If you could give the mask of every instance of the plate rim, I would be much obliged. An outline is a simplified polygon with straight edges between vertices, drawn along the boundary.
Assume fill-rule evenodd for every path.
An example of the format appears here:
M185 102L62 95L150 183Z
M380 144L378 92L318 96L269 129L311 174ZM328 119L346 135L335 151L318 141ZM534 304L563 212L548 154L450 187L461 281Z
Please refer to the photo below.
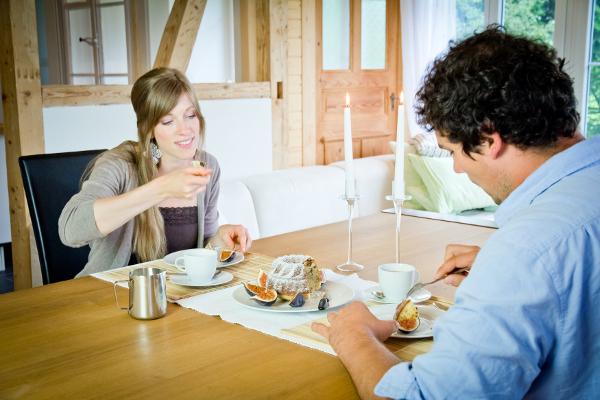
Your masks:
M349 294L349 299L346 301L334 306L331 306L325 310L311 309L306 309L302 307L277 308L273 308L268 306L262 306L257 303L256 305L245 304L236 298L236 293L243 291L245 294L245 289L242 282L236 286L236 288L232 293L232 297L235 302L246 308L255 310L259 311L263 311L275 313L298 313L317 312L328 311L345 305L353 301L357 292L351 287L347 285L340 282L327 282L325 283L342 286L351 292L351 297Z
M386 301L382 299L380 299L372 295L371 292L377 288L381 288L379 284L368 288L363 291L363 294L365 294L366 300L373 301L382 304L398 304L398 302L392 301ZM428 293L428 297L424 299L417 302L416 303L413 299L413 303L418 304L420 304L430 299L434 296L433 295L430 291L424 288L421 290Z
M244 253L240 252L236 252L236 255L232 261L225 263L223 263L219 261L217 261L217 269L221 268L230 267L240 263L244 261L245 257ZM166 260L166 258L174 254L176 254L182 252L182 253L188 251L200 249L201 248L194 248L192 249L185 249L172 252L166 255L162 258L162 261L169 265L175 267L174 263L172 263ZM239 261L237 258L239 253Z
M205 284L192 284L178 283L173 280L174 279L180 279L178 275L173 276L170 278L171 282L180 286L193 287L212 287L222 285L231 282L234 278L233 274L229 272L225 271L224 270L221 274L222 279L221 277L222 282L210 284L207 284L213 281L213 280L210 281Z

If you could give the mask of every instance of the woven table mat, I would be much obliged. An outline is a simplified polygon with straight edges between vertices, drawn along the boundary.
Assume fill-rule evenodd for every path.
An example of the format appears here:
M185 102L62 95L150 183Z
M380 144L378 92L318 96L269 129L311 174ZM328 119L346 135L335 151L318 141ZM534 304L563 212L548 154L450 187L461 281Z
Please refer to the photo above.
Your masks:
M233 266L218 268L221 270L229 272L234 276L233 280L225 284L208 287L191 287L178 285L167 279L166 289L168 301L173 302L189 297L197 295L211 292L238 285L243 281L254 280L258 277L258 273L260 269L269 271L274 257L264 255L256 253L245 253L244 257L244 261ZM163 269L170 272L180 272L177 268L161 260L157 260L102 272L94 275L102 279L113 282L117 280L128 280L130 271L137 268L148 268L153 267Z
M389 349L395 353L402 361L411 361L418 355L426 353L431 350L433 342L433 338L415 339L390 338L386 343ZM311 330L311 326L313 322L319 322L328 325L327 317L316 319L289 329L282 329L282 333L308 341L321 346L328 345L327 340L318 334ZM453 304L450 300L434 296L429 300L421 304L431 304L435 301L440 307L449 308ZM381 306L382 304L370 301L364 302L369 308Z

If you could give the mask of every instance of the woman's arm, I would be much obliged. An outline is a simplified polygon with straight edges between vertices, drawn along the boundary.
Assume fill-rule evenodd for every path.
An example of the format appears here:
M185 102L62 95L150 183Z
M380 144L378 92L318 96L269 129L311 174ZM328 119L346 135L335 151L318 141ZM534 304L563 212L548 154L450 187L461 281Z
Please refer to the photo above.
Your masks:
M210 179L211 171L202 167L187 167L156 178L145 184L125 193L115 196L97 199L94 203L94 217L99 231L105 236L121 226L139 214L169 198L177 198L190 199L195 197L200 192L205 189Z

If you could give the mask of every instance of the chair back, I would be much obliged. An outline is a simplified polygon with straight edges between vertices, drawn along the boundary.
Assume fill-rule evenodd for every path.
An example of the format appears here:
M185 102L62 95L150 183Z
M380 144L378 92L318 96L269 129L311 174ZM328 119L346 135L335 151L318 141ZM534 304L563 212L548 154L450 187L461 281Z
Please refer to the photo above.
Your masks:
M23 156L19 158L19 163L40 261L41 271L44 284L52 283L74 278L83 268L87 262L90 249L86 246L79 248L73 248L63 245L58 235L58 220L63 208L70 198L80 190L80 179L86 167L90 161L104 150L89 150L91 151L72 152Z

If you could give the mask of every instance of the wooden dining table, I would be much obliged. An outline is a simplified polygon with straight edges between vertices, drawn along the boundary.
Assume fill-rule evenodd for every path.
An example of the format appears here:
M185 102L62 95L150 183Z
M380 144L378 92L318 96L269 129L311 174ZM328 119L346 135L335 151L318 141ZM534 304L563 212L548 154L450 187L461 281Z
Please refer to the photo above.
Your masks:
M304 399L308 398L351 399L358 397L350 377L337 357L208 316L170 302L166 317L150 321L135 320L116 307L112 284L92 277L86 277L0 295L0 399L161 398L226 399ZM495 230L490 228L403 216L399 261L415 265L424 280L431 278L442 260L447 243L483 244ZM347 223L342 222L257 240L250 251L267 255L310 254L322 268L331 268L347 259ZM353 258L366 267L359 274L361 278L377 281L377 265L395 260L395 216L382 213L354 220L353 229ZM442 283L430 287L432 294L452 299L455 291ZM406 344L406 340L390 339L385 344L395 353ZM120 296L126 296L126 289L120 289Z

